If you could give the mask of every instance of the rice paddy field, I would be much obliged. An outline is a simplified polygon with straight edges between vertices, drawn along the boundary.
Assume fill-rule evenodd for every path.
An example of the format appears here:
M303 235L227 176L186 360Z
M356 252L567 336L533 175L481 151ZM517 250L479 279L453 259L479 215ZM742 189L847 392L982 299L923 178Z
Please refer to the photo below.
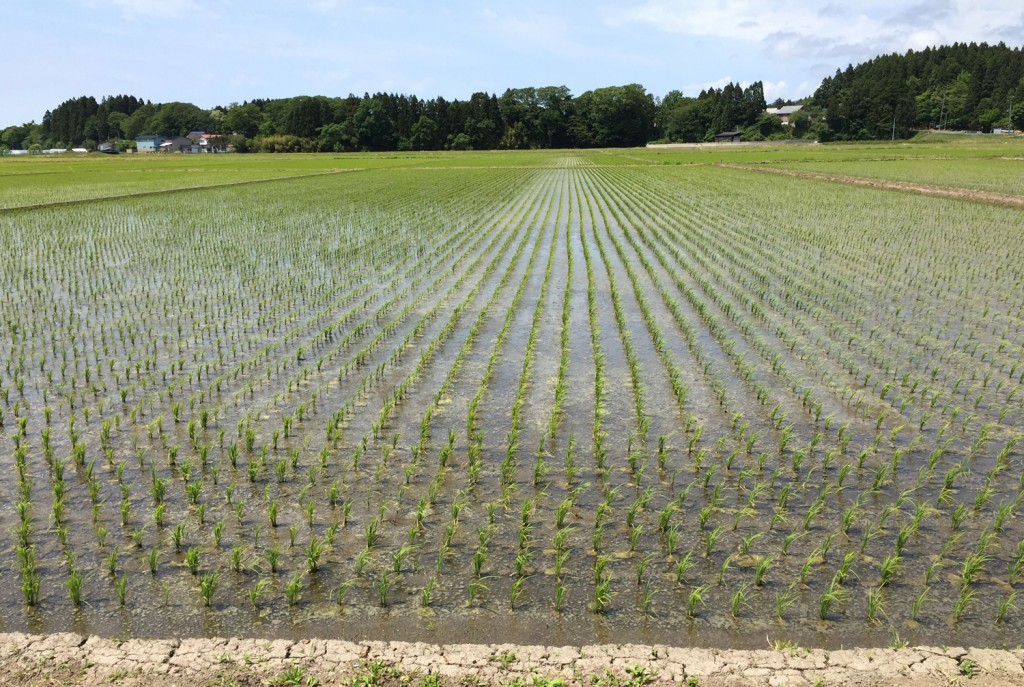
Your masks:
M847 162L783 163L779 168L829 173L837 173L851 176L909 182L1002 193L1020 196L1024 194L1024 176L1020 175L1022 159L1017 158L959 160L954 164L937 164L934 160L922 159L876 160L855 160Z
M242 156L0 161L0 625L6 630L131 636L247 636L570 644L605 642L762 648L766 636L821 647L890 645L894 638L929 645L1017 646L1024 624L1019 593L1024 587L1024 219L1021 209L718 166L722 160L1020 194L1022 143L939 142L883 146L270 157Z

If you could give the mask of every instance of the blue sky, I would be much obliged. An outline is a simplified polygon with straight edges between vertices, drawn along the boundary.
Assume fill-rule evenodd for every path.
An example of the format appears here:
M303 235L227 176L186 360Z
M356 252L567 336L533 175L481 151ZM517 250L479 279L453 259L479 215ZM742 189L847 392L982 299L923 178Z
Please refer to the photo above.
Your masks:
M132 94L155 102L188 101L207 108L251 99L321 94L331 96L381 91L465 99L476 91L500 93L508 87L566 85L575 95L602 86L640 83L658 97L674 88L693 96L707 86L764 81L767 100L807 96L835 69L884 53L962 41L1024 45L1024 9L1016 2L980 3L975 0L809 2L750 0L624 0L605 2L519 0L515 2L464 1L254 0L5 0L0 57L7 76L0 84L0 126L35 120L64 100L81 95Z

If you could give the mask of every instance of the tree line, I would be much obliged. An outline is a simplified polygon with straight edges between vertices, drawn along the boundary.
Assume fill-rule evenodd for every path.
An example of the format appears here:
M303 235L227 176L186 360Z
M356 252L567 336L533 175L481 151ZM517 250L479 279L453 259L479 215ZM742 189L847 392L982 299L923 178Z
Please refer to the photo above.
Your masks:
M223 134L239 152L326 152L428 150L617 147L640 146L652 141L679 142L711 141L718 132L740 130L745 140L804 137L825 140L861 140L911 136L916 129L937 128L985 131L998 127L1024 127L1024 50L1000 44L960 44L880 56L827 77L786 126L766 109L762 82L708 89L691 98L674 89L659 99L639 84L599 88L574 96L566 86L511 88L499 95L479 92L465 100L421 99L414 95L379 93L343 97L309 96L254 100L206 109L184 102L154 103L123 94L97 100L90 95L71 99L46 112L41 120L0 130L0 148L94 147L100 141L113 140L128 148L144 134L181 135L194 131Z
M281 99L259 99L206 110L186 102L155 104L127 96L115 96L99 102L88 96L66 101L45 115L41 123L5 128L2 141L14 148L26 143L69 146L110 139L132 140L144 134L183 135L192 130L229 135L238 150L343 152L366 150L414 150L618 146L643 145L654 136L655 98L638 84L595 89L574 98L565 86L509 89L500 96L476 92L468 100L422 99L415 96L381 93L345 97L305 96Z
M46 113L41 122L9 127L0 134L0 142L11 148L89 146L105 140L121 141L127 147L142 134L184 135L191 131L224 134L238 151L279 152L309 152L616 147L640 146L664 136L658 129L676 118L663 116L667 106L638 83L596 89L574 96L565 85L508 89L503 94L474 93L468 100L425 99L401 94L379 93L344 97L306 96L278 99L258 99L205 110L190 103L176 102L156 104L131 96L112 96L99 101L89 95L69 100ZM710 141L718 130L745 126L758 118L765 106L760 82L746 88L736 84L703 92L697 100L715 112L702 121L703 130L672 128L672 137ZM675 90L665 102L674 109L684 101ZM743 94L737 107L732 104L735 94Z
M944 129L988 132L997 127L1020 129L1024 124L1024 49L983 43L957 43L952 45L880 56L856 66L850 66L825 79L813 95L812 103L827 113L828 136L837 140L880 139L910 136L915 129Z

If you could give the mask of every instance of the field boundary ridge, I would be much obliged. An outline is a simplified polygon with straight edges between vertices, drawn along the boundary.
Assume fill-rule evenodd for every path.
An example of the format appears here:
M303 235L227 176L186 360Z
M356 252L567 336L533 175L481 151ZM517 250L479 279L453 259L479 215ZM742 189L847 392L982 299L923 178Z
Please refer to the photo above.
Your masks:
M927 196L971 201L1017 208L1024 208L1024 196L957 187L940 186L911 182L889 180L818 172L794 170L767 166L732 163L716 163L718 167L824 181L879 189L914 193Z
M6 207L0 207L0 214L5 214L66 206L71 206L106 201L130 199L191 191L201 191L301 179L333 175L352 172L366 171L370 168L347 168L303 174L252 179L201 185L169 188L93 197Z

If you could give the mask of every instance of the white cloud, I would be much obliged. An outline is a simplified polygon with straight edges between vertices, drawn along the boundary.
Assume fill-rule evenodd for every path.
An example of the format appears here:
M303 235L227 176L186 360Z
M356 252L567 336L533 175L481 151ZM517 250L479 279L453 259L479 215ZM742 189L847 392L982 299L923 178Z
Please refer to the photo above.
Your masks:
M762 81L765 101L771 103L780 97L785 98L791 90L788 83L783 80L778 81Z
M684 85L683 90L685 96L694 97L701 91L705 91L712 88L717 89L721 89L734 81L731 77L726 76L712 81ZM748 84L741 84L745 88Z
M196 0L86 0L85 4L90 7L99 9L112 7L120 10L123 16L128 19L147 18L167 18L178 17L202 10Z
M977 3L973 0L940 0L919 4L878 0L864 0L852 6L833 4L818 8L801 3L778 4L752 0L708 0L699 4L677 0L647 0L638 4L606 14L606 20L612 24L642 24L664 32L690 36L723 39L757 45L770 57L785 60L830 58L834 60L857 62L882 53L901 52L960 41L1021 43L1024 39L1024 13L1007 12L1005 5Z
M785 80L772 81L768 80L762 80L763 89L766 102L770 103L779 98L787 99L803 97L817 88L820 82L803 81L795 87ZM747 88L751 82L735 79L728 76L724 76L713 81L697 82L684 85L681 89L686 97L695 97L702 91L706 91L713 88L719 90L731 83L736 83L743 88Z
M575 59L584 57L591 52L591 48L577 40L568 24L561 17L539 12L521 12L500 14L492 10L482 10L479 15L488 32L502 37L507 45L521 52L533 53L540 52Z

